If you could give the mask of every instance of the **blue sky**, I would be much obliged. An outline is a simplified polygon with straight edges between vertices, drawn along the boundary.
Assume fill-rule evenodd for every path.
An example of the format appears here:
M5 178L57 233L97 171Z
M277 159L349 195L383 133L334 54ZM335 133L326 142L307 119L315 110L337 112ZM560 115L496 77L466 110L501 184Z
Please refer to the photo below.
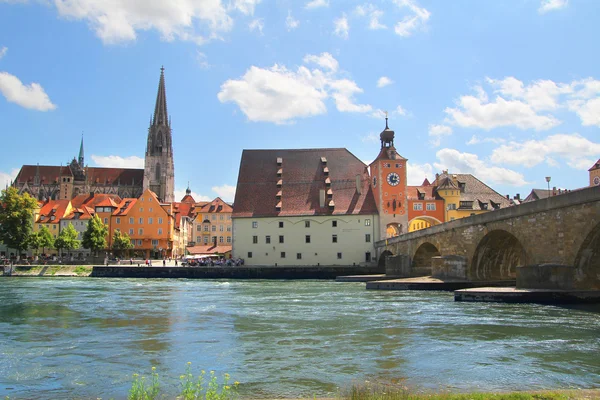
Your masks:
M472 173L502 194L528 194L532 188L546 188L545 176L551 176L551 186L572 189L588 185L588 170L600 156L600 85L598 48L600 4L597 0L391 0L369 1L339 0L0 0L0 118L2 130L1 187L25 164L56 165L69 162L77 153L83 131L87 163L91 166L119 166L142 167L149 121L154 106L161 65L165 67L168 109L172 119L177 196L185 190L188 182L197 200L220 197L233 200L242 149L345 147L367 163L379 153L378 135L384 127L383 111L388 110L398 152L409 160L409 183L418 184L445 168L452 173Z

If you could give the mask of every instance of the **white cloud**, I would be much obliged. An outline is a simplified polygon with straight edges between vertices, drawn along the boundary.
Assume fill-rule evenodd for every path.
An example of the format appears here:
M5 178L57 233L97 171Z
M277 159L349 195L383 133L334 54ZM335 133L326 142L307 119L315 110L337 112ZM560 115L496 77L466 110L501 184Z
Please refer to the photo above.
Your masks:
M263 121L279 123L291 122L294 118L305 117L322 114L326 112L324 101L327 95L323 87L315 84L315 77L306 67L300 67L297 72L289 71L283 66L275 65L269 69L264 69L253 66L248 70L240 80L229 80L221 85L221 90L218 94L218 99L222 102L235 102L250 121Z
M365 143L376 143L380 141L380 135L374 132L369 132L368 134L362 137L361 136L361 141Z
M577 169L586 169L594 162L588 163L589 158L582 161L582 157L589 157L596 158L600 157L600 143L595 143L577 134L556 134L540 140L530 140L523 142L510 142L509 144L500 146L494 150L491 156L492 162L499 164L522 165L526 167L532 167L541 163L546 162L550 164L557 164L556 158L559 157L565 160L570 167Z
M326 52L319 55L306 55L303 60L304 64L314 63L333 72L337 71L339 67L338 61L329 53Z
M0 50L0 59L1 59L7 54L8 48L6 47L2 47Z
M138 31L155 30L159 32L164 40L172 40L176 39L193 41L200 44L212 39L218 38L221 33L229 31L233 25L233 20L229 13L235 11L250 15L254 12L254 6L260 2L256 0L235 0L229 8L224 6L221 0L176 0L168 2L162 1L118 1L96 0L55 0L54 3L60 16L71 19L87 21L98 37L106 44L111 44L135 40Z
M366 113L372 111L372 107L367 104L356 104L354 96L364 91L354 81L347 79L337 79L338 62L327 52L320 55L305 55L303 62L308 63L314 63L324 69L315 68L311 70L304 66L298 67L297 71L292 71L283 66L276 65L265 69L254 66L250 67L242 77L237 80L231 79L222 84L217 98L222 102L235 102L250 121L265 121L280 124L293 122L295 118L307 117L326 113L327 109L324 101L328 98L332 98L340 112L361 112Z
M40 111L54 110L57 107L51 101L41 85L37 83L32 83L29 85L24 85L17 77L6 72L0 72L0 91L9 102L15 103L23 107Z
M388 116L390 117L401 116L405 116L409 114L401 105L398 105L395 109L390 112L388 112ZM382 119L386 118L386 111L380 109L376 109L378 110L374 110L371 114L371 117L375 118Z
M571 86L574 90L570 97L571 99L567 101L568 108L579 116L584 126L590 126L592 125L600 127L600 81L590 78L582 80L573 82L572 81Z
M0 190L4 190L8 184L9 187L11 183L15 179L20 170L18 169L12 169L11 171L7 173L7 172L0 171Z
M383 76L379 78L377 82L377 87L380 88L390 85L394 83L391 79L385 76Z
M488 130L505 126L516 126L522 129L546 130L561 124L554 116L538 114L536 110L553 108L553 94L558 88L550 88L538 82L524 89L521 82L513 78L507 78L501 82L487 78L487 82L491 85L499 88L495 91L512 99L508 100L498 95L493 101L489 101L487 96L481 87L476 87L477 96L464 95L457 100L457 108L448 107L444 111L448 115L447 122L453 123L462 127L474 127Z
M438 162L434 163L436 170L442 170L447 169L452 173L467 173L475 176L484 182L490 182L498 184L503 184L515 186L522 186L528 183L521 173L505 168L490 166L487 162L480 160L476 154L466 153L462 153L454 149L445 148L438 151L436 155Z
M236 188L237 187L225 184L220 186L215 186L211 188L221 199L227 202L233 202L235 197Z
M308 9L313 9L323 7L328 7L329 5L329 1L327 0L313 0L306 3L305 8Z
M300 22L300 21L293 18L291 14L291 11L288 11L288 15L286 19L286 27L288 31L294 30L295 29L299 26Z
M370 112L373 108L369 105L354 104L354 94L363 92L363 90L353 81L346 79L342 79L329 82L329 85L334 91L331 96L335 99L337 109L342 112L359 112L361 113Z
M456 107L449 107L444 110L447 115L446 122L465 127L481 128L488 130L500 127L515 126L521 129L534 129L540 131L550 129L562 123L551 113L565 108L576 113L584 126L600 126L600 81L592 78L588 78L568 83L557 83L551 80L536 80L526 85L521 81L513 77L507 77L501 80L486 78L485 82L491 87L495 97L491 102L484 88L478 85L474 87L476 96L469 95L461 96L456 102Z
M538 10L541 13L545 13L549 11L559 10L560 9L565 8L568 4L568 0L542 0L540 6Z
M471 139L465 144L470 145L472 145L480 143L491 143L498 144L505 143L506 139L502 138L498 138L488 137L481 139L475 135L472 135Z
M94 163L99 167L119 168L123 168L144 169L144 159L136 156L123 157L114 155L106 156L102 156L92 155L91 157Z
M193 191L192 190L191 195L196 202L203 201L211 201L215 198L211 198L208 196L202 195ZM177 188L179 189L174 190L174 198L176 202L178 202L185 197L187 189Z
M260 0L234 0L232 7L246 15L253 15L255 7L262 1Z
M248 26L249 26L250 31L253 31L258 30L261 35L263 34L264 22L265 21L261 18L259 18L251 21Z
M434 177L433 168L431 164L427 163L422 165L413 163L407 163L407 181L408 185L415 186L421 185L425 179L428 179L431 183Z
M360 5L355 8L355 14L360 17L368 17L369 21L368 28L374 30L383 29L387 29L387 26L383 24L379 21L384 15L383 11L379 10L373 4L369 3L364 5Z
M349 35L349 29L350 29L348 20L345 14L344 14L339 18L334 20L334 24L335 28L334 33L338 36L344 39L348 39Z
M403 37L409 37L416 31L424 29L431 15L429 11L424 8L419 7L415 0L392 0L399 8L407 8L411 11L412 15L407 16L401 21L396 24L394 29L396 34Z
M205 53L198 51L197 51L196 55L196 59L197 61L199 66L203 69L207 69L211 67L211 66L207 60L207 57Z
M432 137L431 142L434 146L439 146L441 142L441 136L448 136L452 134L452 128L446 125L442 125L430 124L428 131L430 137Z

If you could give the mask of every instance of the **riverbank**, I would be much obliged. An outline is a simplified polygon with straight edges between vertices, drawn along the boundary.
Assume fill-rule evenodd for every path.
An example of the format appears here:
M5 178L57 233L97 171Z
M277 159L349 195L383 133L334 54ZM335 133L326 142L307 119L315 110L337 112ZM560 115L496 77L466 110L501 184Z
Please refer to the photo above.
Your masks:
M346 400L486 400L490 399L497 400L585 400L600 399L600 389L588 389L566 390L542 391L493 392L451 393L447 392L435 393L414 393L404 389L391 389L388 387L380 386L376 388L367 386L363 387L353 387L350 392L338 398Z
M14 277L87 277L91 275L94 267L90 265L35 265L33 266L13 266L12 275Z

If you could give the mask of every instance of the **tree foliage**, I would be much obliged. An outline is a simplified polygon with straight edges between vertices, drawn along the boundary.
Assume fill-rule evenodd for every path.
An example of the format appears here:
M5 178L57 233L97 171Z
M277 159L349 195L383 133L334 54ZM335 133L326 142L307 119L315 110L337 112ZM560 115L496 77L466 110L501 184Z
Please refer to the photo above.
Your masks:
M44 250L41 252L45 253L46 248L50 248L54 247L54 238L52 234L49 229L45 226L44 225L38 230L37 234L39 241L38 249L40 247Z
M88 223L86 230L83 235L82 242L84 248L89 249L94 252L105 249L107 246L106 237L108 233L108 227L102 221L96 213Z
M113 236L112 245L112 249L116 252L120 253L125 250L133 248L130 237L125 233L115 229Z
M79 248L80 244L80 240L77 240L78 233L70 222L67 227L61 230L58 236L54 242L54 246L57 250L64 249L70 252L71 250Z
M15 187L10 187L2 191L0 198L0 241L10 248L16 249L19 255L29 247L29 242L33 227L33 214L34 210L37 206L37 201L27 193L20 195Z

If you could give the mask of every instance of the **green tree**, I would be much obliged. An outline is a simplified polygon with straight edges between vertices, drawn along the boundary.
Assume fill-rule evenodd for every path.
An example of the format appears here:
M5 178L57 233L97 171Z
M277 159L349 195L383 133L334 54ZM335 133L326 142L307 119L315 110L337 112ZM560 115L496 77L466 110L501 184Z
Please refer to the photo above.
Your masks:
M96 213L88 223L86 230L83 235L82 243L84 248L89 249L97 255L97 252L106 248L107 247L106 238L108 231L108 227L101 220Z
M122 255L124 251L133 248L130 237L125 233L119 230L115 230L113 236L112 244L112 248L116 254Z
M39 250L40 246L40 237L38 232L32 232L29 237L28 244L28 248L35 250L36 255L37 254Z
M67 227L61 230L58 236L54 242L54 247L58 250L65 249L69 254L71 250L79 248L80 244L80 240L77 240L78 233L70 222Z
M11 187L2 191L0 198L0 239L6 246L17 250L18 257L23 251L29 247L29 239L33 229L33 212L37 205L37 201L27 193L20 195L15 187Z
M54 238L52 234L49 229L45 226L43 225L39 230L37 233L38 234L39 242L38 248L42 247L43 250L42 253L45 254L45 249L54 247Z

